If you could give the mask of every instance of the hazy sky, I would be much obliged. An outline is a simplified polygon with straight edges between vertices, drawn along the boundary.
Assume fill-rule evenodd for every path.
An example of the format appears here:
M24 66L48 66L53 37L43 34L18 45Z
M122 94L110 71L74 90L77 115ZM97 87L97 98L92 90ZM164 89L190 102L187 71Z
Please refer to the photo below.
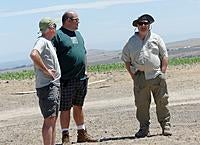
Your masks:
M134 32L134 27L132 27L132 21L142 14L146 13L150 14L155 18L155 22L152 26L152 31L162 36L165 42L169 42L193 38L200 38L200 18L199 14L200 6L200 0L5 0L1 1L0 10L0 45L0 62L14 61L16 60L29 59L29 54L38 36L38 23L41 18L47 16L56 19L58 26L61 26L61 17L64 12L69 9L74 9L79 13L80 21L79 29L84 37L87 49L121 50L128 39Z

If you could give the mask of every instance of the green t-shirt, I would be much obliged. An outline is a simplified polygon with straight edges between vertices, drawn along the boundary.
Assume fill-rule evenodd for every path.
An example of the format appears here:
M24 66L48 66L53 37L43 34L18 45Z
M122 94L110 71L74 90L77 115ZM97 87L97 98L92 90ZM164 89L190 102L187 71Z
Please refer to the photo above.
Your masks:
M68 33L70 31L64 28L62 26L57 32L55 37L52 40L53 43L56 48L56 51L61 70L61 79L64 80L75 79L73 78L79 79L83 78L85 76L86 64L86 49L85 49L83 37L81 36L80 32L76 31L72 33L74 33L74 36L69 36Z

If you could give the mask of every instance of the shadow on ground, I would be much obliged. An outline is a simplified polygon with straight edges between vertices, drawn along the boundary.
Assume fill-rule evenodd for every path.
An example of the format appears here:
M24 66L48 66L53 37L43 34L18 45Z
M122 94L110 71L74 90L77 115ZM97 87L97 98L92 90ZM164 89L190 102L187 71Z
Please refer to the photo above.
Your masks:
M119 140L133 139L140 139L135 137L136 136L125 136L119 137L121 136L117 137L104 137L98 140L98 142L114 141ZM163 134L151 134L153 135L149 135L146 137L151 137L160 136ZM72 144L76 144L78 142L72 142ZM61 144L55 144L58 145L63 145Z
M105 137L100 139L99 142L111 141L118 140L132 139L140 139L134 136L124 136L122 137ZM153 135L148 135L147 137L161 136L163 134L151 134Z

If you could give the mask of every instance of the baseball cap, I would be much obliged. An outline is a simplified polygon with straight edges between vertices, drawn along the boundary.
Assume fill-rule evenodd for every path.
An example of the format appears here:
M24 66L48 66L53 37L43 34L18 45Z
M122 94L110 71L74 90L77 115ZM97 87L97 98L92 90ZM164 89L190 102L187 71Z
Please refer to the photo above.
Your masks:
M41 32L44 32L47 28L52 27L56 27L56 24L54 20L48 17L45 17L41 19L39 23L39 28Z

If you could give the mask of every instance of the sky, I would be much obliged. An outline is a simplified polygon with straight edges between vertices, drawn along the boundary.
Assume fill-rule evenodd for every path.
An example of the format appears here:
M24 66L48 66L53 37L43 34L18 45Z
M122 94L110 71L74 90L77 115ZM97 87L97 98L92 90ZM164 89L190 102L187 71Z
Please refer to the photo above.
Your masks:
M79 30L84 38L86 47L88 49L117 50L121 50L129 38L137 31L132 25L132 21L136 19L143 14L149 14L154 17L155 21L152 25L152 31L160 35L166 43L193 38L200 38L200 18L199 14L200 6L200 0L41 0L7 0L1 1L0 10L0 63L23 60L30 60L29 55L38 36L39 29L38 24L41 18L46 17L50 17L56 20L59 29L61 25L61 18L64 12L70 9L75 10L79 15L80 21Z

